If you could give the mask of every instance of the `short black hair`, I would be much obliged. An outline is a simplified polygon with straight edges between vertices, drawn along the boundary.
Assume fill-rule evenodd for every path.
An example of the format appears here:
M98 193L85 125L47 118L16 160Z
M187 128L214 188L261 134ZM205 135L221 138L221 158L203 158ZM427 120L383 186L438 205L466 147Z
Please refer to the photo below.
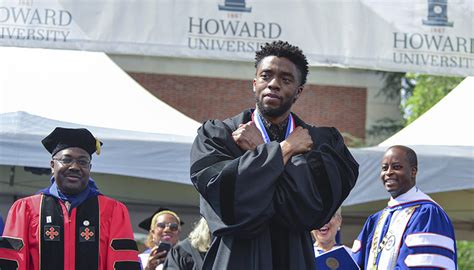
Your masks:
M288 42L279 40L280 41L274 41L271 43L266 43L265 45L261 46L260 50L256 52L255 61L255 68L257 68L260 63L265 57L269 56L273 56L282 57L286 58L296 65L301 74L301 81L300 85L304 85L306 83L308 72L309 72L307 59L300 48L296 46L289 44Z
M404 151L406 155L406 157L410 165L410 166L417 167L418 167L417 160L417 156L416 152L412 149L406 146L402 145L396 145L389 147L387 150L394 148L396 148Z

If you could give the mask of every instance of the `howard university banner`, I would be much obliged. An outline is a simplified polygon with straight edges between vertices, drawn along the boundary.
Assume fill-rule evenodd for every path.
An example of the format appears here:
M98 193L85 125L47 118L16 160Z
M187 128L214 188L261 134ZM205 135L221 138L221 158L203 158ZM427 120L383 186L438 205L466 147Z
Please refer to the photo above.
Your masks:
M312 66L330 66L417 72L450 75L474 75L474 1L470 0L285 0L138 0L0 0L0 46L11 46L51 48L99 51L117 54L131 54L250 61L261 44L278 39L287 40L304 49Z

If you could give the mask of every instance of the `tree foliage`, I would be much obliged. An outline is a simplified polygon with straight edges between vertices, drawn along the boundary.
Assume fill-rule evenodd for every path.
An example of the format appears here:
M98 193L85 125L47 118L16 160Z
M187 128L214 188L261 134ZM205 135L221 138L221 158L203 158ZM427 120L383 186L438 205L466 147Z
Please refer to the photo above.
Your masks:
M380 138L385 138L390 136L398 131L412 122L433 106L460 83L464 79L461 77L448 77L407 73L379 71L383 79L383 86L377 95L383 95L388 99L395 99L401 97L400 110L405 119L401 121L396 121L388 118L380 119L367 130L369 135Z
M456 241L458 257L458 269L461 270L471 270L474 265L474 242L470 241Z
M405 125L399 121L394 120L386 117L381 119L376 120L372 127L367 130L367 134L371 136L380 137L380 136L387 137L388 137L402 129Z
M397 72L391 72L379 71L378 73L382 75L383 81L383 85L378 94L379 95L383 94L387 99L394 99L399 97L402 88L406 94L410 96L412 93L415 86L414 81L409 79L407 76L407 73Z
M407 80L413 82L415 86L414 86L412 94L402 104L402 109L405 114L406 121L406 125L411 123L428 110L438 102L461 82L465 78L461 77L449 77L414 74L408 74L405 76Z

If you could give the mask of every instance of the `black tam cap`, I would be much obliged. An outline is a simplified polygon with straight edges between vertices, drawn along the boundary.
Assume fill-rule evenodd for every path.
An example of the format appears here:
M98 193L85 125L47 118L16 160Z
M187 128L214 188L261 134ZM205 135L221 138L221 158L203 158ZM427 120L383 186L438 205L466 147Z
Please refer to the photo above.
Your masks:
M181 226L185 224L184 223L174 211L169 209L169 208L160 207L159 209L150 216L139 223L138 226L143 229L147 231L149 231L151 228L152 221L154 217L161 212L170 214L176 218Z
M82 128L74 129L58 127L46 137L42 141L42 143L47 150L54 156L58 152L64 149L74 147L82 148L91 155L95 152L100 155L100 146L103 144L99 140L95 138L89 130Z

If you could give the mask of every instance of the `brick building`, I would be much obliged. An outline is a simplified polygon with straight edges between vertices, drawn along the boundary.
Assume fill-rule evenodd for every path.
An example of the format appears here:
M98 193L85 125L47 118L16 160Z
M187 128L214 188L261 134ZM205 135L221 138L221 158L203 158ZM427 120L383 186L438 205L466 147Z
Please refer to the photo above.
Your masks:
M223 119L237 114L245 108L255 107L252 89L252 80L254 76L255 69L252 62L240 62L139 56L111 55L112 59L133 78L152 94L188 116L200 122L210 119ZM378 120L385 118L400 119L400 113L398 107L399 100L388 100L383 96L379 94L382 83L381 75L373 71L331 68L311 67L303 94L297 102L293 111L306 122L319 126L333 126L339 129L347 138L352 137L364 140L368 144L376 143L382 139L369 137L367 131Z
M251 83L256 71L252 62L238 62L141 56L111 55L111 59L117 64L135 80L156 97L197 121L202 122L208 119L223 119L237 114L245 108L250 108L255 106ZM334 68L310 67L307 83L301 96L293 109L305 122L320 126L333 126L337 128L345 135L349 134L354 137L364 139L367 144L375 144L386 138L370 137L367 131L379 120L387 118L395 120L400 119L399 100L391 100L380 94L380 90L383 84L380 74L374 71ZM345 213L344 235L346 240L354 239L362 226L364 218L352 218L350 213ZM196 220L198 208L178 204L172 206L183 215L186 220ZM136 217L143 216L148 212L154 211L154 208L143 204L133 204L127 203L132 215ZM177 190L166 192L189 197L197 196L196 192L186 186L181 186ZM351 142L350 136L346 136L346 142ZM186 233L190 228L186 227Z

